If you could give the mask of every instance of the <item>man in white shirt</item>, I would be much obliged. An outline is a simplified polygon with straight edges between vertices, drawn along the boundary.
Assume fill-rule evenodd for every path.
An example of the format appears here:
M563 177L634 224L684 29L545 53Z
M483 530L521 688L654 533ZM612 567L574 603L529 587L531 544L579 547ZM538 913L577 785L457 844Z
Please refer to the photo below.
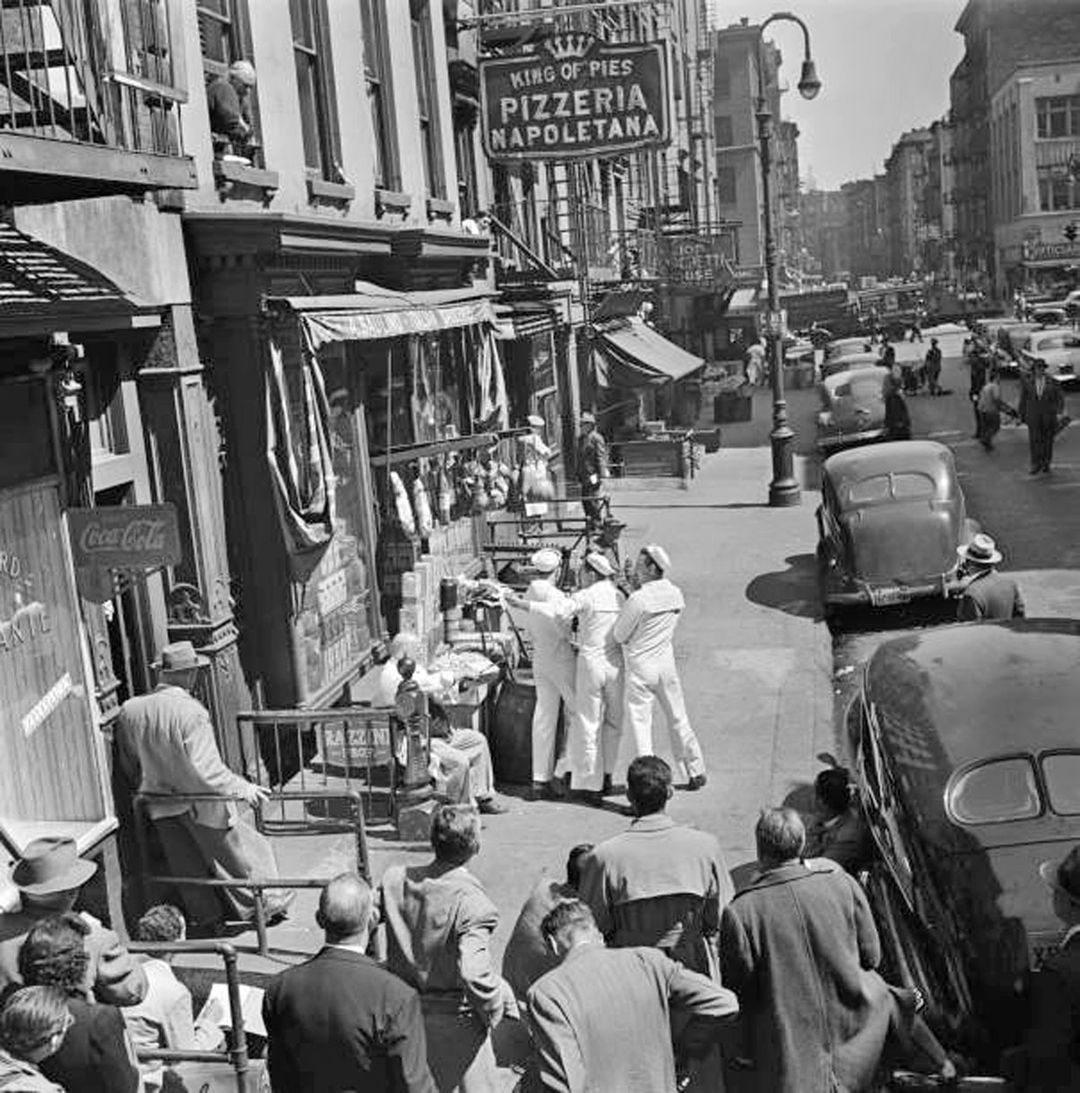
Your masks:
M556 734L560 703L565 703L565 717L572 717L575 707L575 669L574 652L569 639L569 627L562 618L554 617L563 613L568 597L556 585L562 561L559 551L546 548L531 554L530 565L537 575L530 583L524 599L530 605L524 621L532 643L532 665L536 696L532 725L533 797L562 797L564 790L554 776L556 763ZM531 605L545 603L554 609L547 613L534 612Z
M682 593L665 575L670 569L670 557L660 545L652 543L641 548L634 573L641 586L630 595L614 626L613 638L623 649L625 676L624 701L624 729L633 735L635 756L655 754L652 739L652 707L654 696L667 720L674 758L685 765L689 777L687 788L694 791L703 787L707 781L703 753L688 718L673 649L673 635L685 603Z
M621 608L621 597L613 581L615 570L603 553L591 552L585 556L579 572L580 589L562 600L537 601L514 596L515 604L550 619L567 623L576 620L575 710L567 740L567 752L573 790L584 792L592 803L599 803L602 789L610 787L619 742L622 678L620 652L613 636L613 630Z

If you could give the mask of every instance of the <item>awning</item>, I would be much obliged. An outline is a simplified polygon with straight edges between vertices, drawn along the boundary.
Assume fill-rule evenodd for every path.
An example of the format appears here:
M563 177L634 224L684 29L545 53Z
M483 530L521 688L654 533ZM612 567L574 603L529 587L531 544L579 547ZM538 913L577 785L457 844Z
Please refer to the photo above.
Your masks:
M0 337L22 336L60 331L106 331L160 325L160 308L149 304L126 292L95 268L56 249L6 223L0 222Z
M758 288L737 288L732 295L727 308L728 313L739 311L756 311L760 309Z
M474 287L451 290L400 292L369 283L357 282L356 292L348 295L296 297L267 297L267 307L289 308L298 317L308 349L313 353L329 342L381 339L495 322L496 315L487 289Z
M616 327L601 332L596 348L600 355L616 368L636 375L636 383L627 380L626 385L658 384L683 378L703 367L705 362L665 338L639 319L631 318Z
M554 308L545 305L507 304L496 304L495 309L500 325L495 335L503 339L518 339L553 332L558 324L558 319ZM505 329L508 323L510 328L509 333Z

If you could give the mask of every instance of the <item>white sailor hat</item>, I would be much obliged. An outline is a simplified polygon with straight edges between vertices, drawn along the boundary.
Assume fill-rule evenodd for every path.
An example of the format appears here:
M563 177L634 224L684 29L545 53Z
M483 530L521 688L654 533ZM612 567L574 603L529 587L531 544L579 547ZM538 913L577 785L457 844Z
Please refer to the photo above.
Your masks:
M655 543L650 543L641 547L641 552L651 559L660 570L665 573L669 571L671 567L670 557L664 548Z
M604 577L610 577L614 576L615 570L610 561L604 554L595 551L591 551L584 556L584 563L597 573Z
M543 574L549 574L555 572L561 564L561 556L558 551L550 548L543 548L533 553L530 557L530 567Z
M529 414L526 420L529 426L541 428L545 426L545 421L543 417L537 414Z

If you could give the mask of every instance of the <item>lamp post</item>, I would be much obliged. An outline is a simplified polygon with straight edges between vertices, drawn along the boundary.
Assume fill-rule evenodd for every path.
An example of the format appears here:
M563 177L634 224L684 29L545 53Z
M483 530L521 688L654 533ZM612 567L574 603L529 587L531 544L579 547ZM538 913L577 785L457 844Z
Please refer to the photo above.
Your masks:
M759 33L758 80L759 92L756 115L758 123L762 174L763 218L768 304L768 332L770 349L773 404L773 426L770 434L773 476L769 486L769 504L774 507L787 507L800 504L800 488L794 476L793 453L794 435L788 423L783 371L784 360L777 271L777 246L773 219L772 196L773 134L774 120L766 97L764 69L764 31L772 22L789 21L798 24L804 36L804 56L798 88L804 99L813 99L822 88L810 52L809 32L804 22L792 13L778 12L768 17L761 25Z

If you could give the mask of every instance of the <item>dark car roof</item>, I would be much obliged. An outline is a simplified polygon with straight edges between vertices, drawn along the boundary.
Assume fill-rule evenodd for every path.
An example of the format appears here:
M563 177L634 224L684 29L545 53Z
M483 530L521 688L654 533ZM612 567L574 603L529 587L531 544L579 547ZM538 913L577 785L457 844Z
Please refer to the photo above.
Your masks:
M939 763L953 770L993 755L1080 747L1080 619L1033 619L937 627L885 642L875 651L866 668L864 695L877 708L884 745L899 765L924 762L931 750Z
M935 477L946 472L952 475L954 464L950 450L938 442L926 440L910 440L889 442L837 453L829 457L823 465L823 472L832 482L838 492L848 483L861 481L874 476L900 472L923 472Z

